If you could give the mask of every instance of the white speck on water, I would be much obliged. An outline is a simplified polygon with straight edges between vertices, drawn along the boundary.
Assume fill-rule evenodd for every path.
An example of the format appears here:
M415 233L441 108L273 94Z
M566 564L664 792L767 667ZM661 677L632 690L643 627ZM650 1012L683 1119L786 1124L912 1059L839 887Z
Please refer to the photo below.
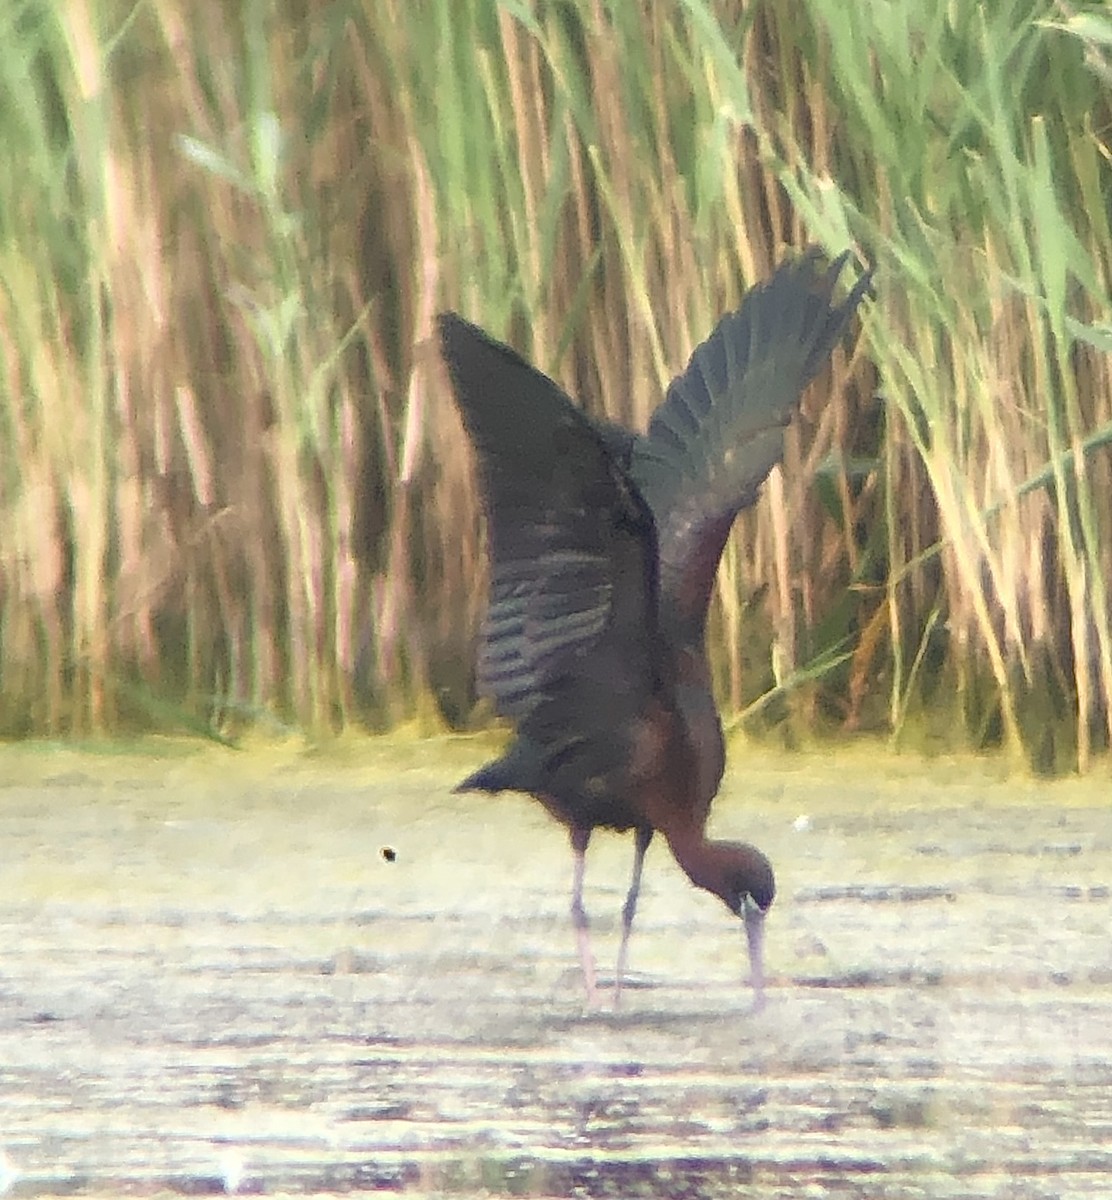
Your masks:
M238 1192L244 1181L246 1170L246 1165L243 1155L238 1151L230 1149L223 1152L220 1159L220 1173L225 1193L234 1194Z
M13 1186L21 1173L15 1165L6 1151L0 1149L0 1195L5 1195Z
M797 832L808 832L811 828L811 818L805 814L801 814L793 821L793 829Z

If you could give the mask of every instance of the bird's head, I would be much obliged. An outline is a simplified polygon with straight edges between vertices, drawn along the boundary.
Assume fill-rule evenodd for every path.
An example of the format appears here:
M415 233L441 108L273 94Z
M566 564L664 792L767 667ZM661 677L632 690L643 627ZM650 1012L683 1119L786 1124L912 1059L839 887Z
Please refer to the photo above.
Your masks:
M734 843L729 845L734 864L732 872L728 874L728 891L723 898L732 911L744 919L747 937L752 987L754 992L754 1010L759 1011L765 1004L765 980L763 947L764 921L775 895L775 880L771 863L761 851L751 845Z
M722 897L733 913L743 917L746 929L755 1011L763 1008L765 1001L764 987L765 982L763 946L764 921L775 895L775 880L771 863L761 851L748 844L728 843L723 847L728 864L726 868L726 887Z
M721 881L720 888L715 889L732 912L739 917L750 908L755 908L763 914L771 907L775 894L775 879L771 863L761 851L752 845L741 843L718 843Z
M754 846L742 843L669 838L676 859L694 883L720 897L732 913L745 919L755 1008L760 1009L764 1004L763 931L765 917L775 897L775 879L771 864L766 856Z

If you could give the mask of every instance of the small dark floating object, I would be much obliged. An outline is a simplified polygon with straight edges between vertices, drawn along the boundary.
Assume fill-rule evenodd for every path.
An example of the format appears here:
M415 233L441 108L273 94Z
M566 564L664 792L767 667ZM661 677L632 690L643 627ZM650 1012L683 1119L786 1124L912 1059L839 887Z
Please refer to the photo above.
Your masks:
M394 863L397 858L397 852L392 846L383 846L380 851L381 856L386 863Z
M942 970L935 968L924 968L901 967L892 970L861 969L848 971L841 974L824 974L793 977L793 983L797 986L824 989L857 989L899 987L939 987L945 982Z
M382 1101L366 1105L353 1107L344 1114L343 1120L353 1122L367 1122L401 1120L410 1120L413 1114L413 1106L408 1102L396 1102Z
M1089 885L1061 884L1051 886L1046 889L1052 894L1067 900L1078 901L1105 901L1112 895L1112 889L1107 885L1099 884Z
M848 252L827 265L813 248L746 294L739 310L724 317L668 389L644 435L587 416L553 381L454 312L438 316L440 345L462 421L475 450L490 560L490 593L478 664L478 687L517 731L508 751L458 784L458 791L531 793L568 829L574 856L572 911L588 1004L596 999L596 976L582 896L585 855L592 832L599 827L635 833L633 873L623 911L614 998L619 1000L646 849L658 831L693 884L717 896L745 923L756 1006L763 1002L763 925L776 888L767 856L750 844L708 840L704 825L724 771L725 749L704 643L708 608L718 563L737 514L754 502L769 471L783 456L784 431L797 411L804 388L820 373L870 286L870 274L862 273L841 302L833 298Z
M956 896L952 889L941 885L828 885L798 889L794 897L798 903L819 903L844 900L853 900L869 903L911 903L938 900L954 901Z
M191 1196L226 1195L232 1190L237 1194L248 1195L261 1195L264 1191L262 1180L255 1178L248 1178L237 1183L234 1189L230 1189L227 1178L222 1175L192 1175L171 1177L162 1181L163 1187L167 1190L180 1195Z

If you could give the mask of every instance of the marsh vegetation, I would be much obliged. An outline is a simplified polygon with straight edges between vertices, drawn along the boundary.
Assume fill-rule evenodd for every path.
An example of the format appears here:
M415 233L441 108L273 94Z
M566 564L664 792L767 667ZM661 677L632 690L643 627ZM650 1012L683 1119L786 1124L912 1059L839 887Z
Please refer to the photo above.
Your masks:
M481 532L467 452L429 341L435 311L454 306L516 345L598 413L639 426L713 321L793 245L852 246L877 268L877 293L854 349L815 384L783 466L729 543L710 630L719 694L732 717L796 740L832 730L880 730L898 744L997 747L1043 771L1088 766L1112 730L1112 508L1108 16L1040 0L756 3L694 0L678 5L369 0L19 2L3 17L0 201L0 524L0 732L52 734L184 725L224 732L275 721L318 731L419 719L426 728L475 722L470 653L483 595Z

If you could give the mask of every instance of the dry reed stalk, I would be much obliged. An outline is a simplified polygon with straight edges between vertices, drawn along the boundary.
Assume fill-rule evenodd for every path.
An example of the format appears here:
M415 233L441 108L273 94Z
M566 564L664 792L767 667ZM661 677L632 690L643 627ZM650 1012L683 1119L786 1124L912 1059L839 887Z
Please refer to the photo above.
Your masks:
M332 529L335 559L334 582L334 661L337 674L336 687L337 716L342 725L349 725L355 717L356 703L352 682L356 656L357 590L358 568L353 541L353 531L356 526L356 484L361 468L363 448L354 398L346 389L341 400L337 432L339 444L333 486L335 499Z
M389 679L397 669L397 645L401 635L402 614L412 606L409 542L412 532L410 526L410 501L418 455L425 437L426 383L423 371L414 370L410 377L397 473L394 480L395 494L388 563L377 623L382 668ZM437 218L428 171L419 147L413 144L410 148L413 175L419 273L415 309L415 337L418 342L432 339L439 291L439 259L437 251Z
M542 265L537 236L541 199L548 176L548 151L543 129L546 112L541 82L539 49L534 38L526 36L515 18L502 8L497 15L504 56L509 109L514 123L516 160L520 165L521 212L512 213L519 272L530 302L534 355L539 362L547 363L550 355L545 321L539 319L548 270Z
M779 675L781 679L793 672L797 665L795 614L790 556L791 537L789 515L785 501L784 470L778 464L770 473L764 488L770 515L773 544L772 562L774 567L773 585L773 620Z

